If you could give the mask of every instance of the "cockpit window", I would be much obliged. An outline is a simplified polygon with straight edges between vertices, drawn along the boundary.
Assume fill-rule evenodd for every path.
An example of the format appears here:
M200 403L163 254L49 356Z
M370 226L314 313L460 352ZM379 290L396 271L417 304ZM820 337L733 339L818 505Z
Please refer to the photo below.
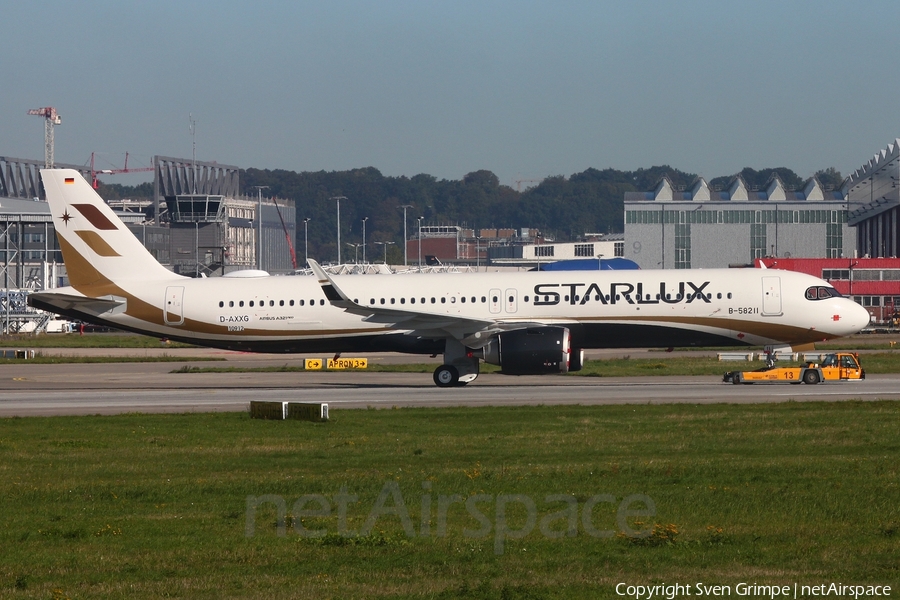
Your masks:
M808 288L805 293L806 300L821 300L829 298L835 298L842 297L840 293L835 289L831 287L818 286Z

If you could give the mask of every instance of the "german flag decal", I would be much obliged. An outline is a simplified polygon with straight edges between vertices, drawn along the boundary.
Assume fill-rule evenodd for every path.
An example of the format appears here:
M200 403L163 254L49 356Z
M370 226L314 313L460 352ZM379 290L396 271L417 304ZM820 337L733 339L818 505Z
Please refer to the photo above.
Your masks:
M117 228L107 217L103 215L97 207L91 204L72 204L71 206L77 210L98 230L116 230Z
M65 184L74 184L75 181L74 178L65 178Z

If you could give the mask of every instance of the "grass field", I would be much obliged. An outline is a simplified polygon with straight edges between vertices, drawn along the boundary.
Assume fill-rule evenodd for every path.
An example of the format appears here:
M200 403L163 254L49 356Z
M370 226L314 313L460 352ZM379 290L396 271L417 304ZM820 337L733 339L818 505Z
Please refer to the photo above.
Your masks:
M29 334L0 336L0 348L27 348L32 349L47 348L190 348L194 346L177 342L162 342L158 339L148 336L123 333L87 334L83 335L73 334L51 334L33 335Z
M4 512L0 538L0 597L21 598L485 598L614 598L616 583L794 584L846 583L900 584L900 442L897 435L900 407L896 401L693 406L675 405L333 411L331 423L256 421L243 414L131 415L108 417L13 418L0 420L0 493ZM247 508L265 495L287 505L286 534L280 537L274 502L260 502L248 527ZM624 498L637 495L640 499L625 509L656 508L653 516L616 516ZM341 493L357 497L340 516ZM453 495L470 500L473 508L458 502L439 508ZM326 534L316 538L301 533L300 527ZM326 501L331 515L314 516ZM381 516L365 528L370 511ZM616 531L609 537L596 537L597 531ZM342 537L344 529L365 533ZM634 538L630 530L651 534Z

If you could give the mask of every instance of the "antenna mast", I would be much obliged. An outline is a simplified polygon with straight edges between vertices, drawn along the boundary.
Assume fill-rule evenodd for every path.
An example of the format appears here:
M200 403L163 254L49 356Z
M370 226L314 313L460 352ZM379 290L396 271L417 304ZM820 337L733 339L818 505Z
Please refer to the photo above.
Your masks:
M191 113L189 113L190 131L192 138L192 193L197 194L196 181L197 177L196 168L196 143L195 138L196 126L196 122L193 118Z

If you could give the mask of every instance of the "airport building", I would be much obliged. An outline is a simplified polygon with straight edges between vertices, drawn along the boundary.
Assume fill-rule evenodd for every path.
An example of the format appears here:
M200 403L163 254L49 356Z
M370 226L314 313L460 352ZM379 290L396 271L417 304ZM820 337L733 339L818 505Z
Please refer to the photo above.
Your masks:
M174 272L189 276L212 276L245 269L261 268L275 274L293 272L292 253L296 217L293 202L241 196L239 190L239 168L227 165L156 156L154 162L154 198L139 200L112 200L107 203L158 261ZM51 216L39 174L44 161L0 157L0 318L5 332L16 331L34 320L23 300L27 291L61 287L68 283ZM78 170L87 181L92 181L91 168L57 163L57 167Z
M900 139L896 139L893 143L873 156L873 158L849 176L844 186L849 207L849 224L856 228L857 235L856 242L859 256L888 258L900 256L900 224L897 217L900 209Z
M533 228L506 228L473 230L457 226L427 226L423 225L413 238L407 241L407 251L410 263L417 263L420 255L424 264L437 261L446 264L486 265L530 268L550 262L584 258L610 258L622 256L624 252L624 237L620 234L585 233L579 242L557 242L544 238L538 230Z
M494 246L489 248L490 265L498 265L534 267L551 262L591 258L595 259L623 257L625 243L623 234L596 234L586 233L579 242L558 242L547 240L534 240L527 243Z
M239 168L223 164L154 156L154 198L147 200L112 200L108 202L136 236L160 262L175 272L189 276L218 275L237 270L261 268L277 274L294 271L291 256L296 217L292 202L241 196L239 190ZM65 274L39 175L43 161L0 157L0 247L5 253L0 259L4 288L55 287L64 283ZM75 168L90 182L92 177L90 169L80 166L57 164L62 168ZM56 269L57 279L42 273Z
M624 257L633 260L643 269L664 268L670 269L713 268L749 264L761 257L853 257L856 250L857 237L849 222L847 202L841 190L826 189L813 177L800 189L787 188L775 174L763 189L750 188L738 175L724 189L712 188L701 177L688 189L676 189L667 178L662 179L652 192L626 192L624 201L625 219Z

